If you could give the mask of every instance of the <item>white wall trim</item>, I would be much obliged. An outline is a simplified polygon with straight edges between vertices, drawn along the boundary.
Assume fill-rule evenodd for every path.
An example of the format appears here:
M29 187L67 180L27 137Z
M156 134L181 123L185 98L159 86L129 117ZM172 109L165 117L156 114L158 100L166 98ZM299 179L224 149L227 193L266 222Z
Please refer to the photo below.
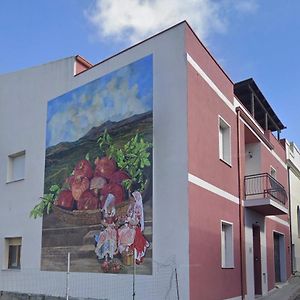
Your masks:
M280 218L276 216L268 216L266 217L272 220L285 226L289 227L289 223L287 221L283 220Z
M286 170L287 168L287 164L281 160L281 159L274 150L271 150L268 148L266 149L270 150L271 153L280 163Z
M211 192L229 200L237 204L239 204L239 198L219 188L212 184L208 183L208 182L197 177L189 173L188 176L188 181Z
M261 132L262 133L264 134L264 131L259 124L247 110L248 109L246 109L242 106L241 105L239 101L240 100L237 100L234 96L234 106L235 108L239 107L248 117L256 126Z
M206 181L190 173L188 175L188 181L217 195L222 197L233 202L237 204L239 204L239 198L225 191ZM289 227L289 223L286 221L276 216L268 216L266 217L270 219L285 226ZM242 205L244 206L244 201L242 201Z
M215 84L209 77L201 68L193 59L187 52L187 60L190 64L195 70L207 83L212 89L227 106L236 114L235 108L231 101L230 102L227 98Z
M188 53L186 53L187 57L187 60L190 64L195 70L207 83L212 89L227 106L232 110L235 115L236 113L235 108L240 106L247 115L256 125L259 130L263 133L265 133L264 132L257 123L257 121L244 109L243 108L238 101L234 97L234 104L231 103L228 99L215 84L209 77L194 60ZM265 147L265 148L269 150L272 155L283 165L283 167L287 168L286 164L285 164L275 152L274 150L270 150L254 131L250 127L245 121L241 119L243 123L247 125L247 126L255 135Z

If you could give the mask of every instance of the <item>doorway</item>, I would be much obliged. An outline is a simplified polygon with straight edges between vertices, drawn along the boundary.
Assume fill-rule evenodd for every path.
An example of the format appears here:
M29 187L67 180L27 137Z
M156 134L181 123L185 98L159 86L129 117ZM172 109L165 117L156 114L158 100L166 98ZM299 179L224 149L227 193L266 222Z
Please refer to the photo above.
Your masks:
M260 230L260 226L258 225L254 225L254 223L252 228L253 230L253 256L254 276L254 281L255 295L261 295L262 293L262 277L261 256L261 249Z
M286 270L285 251L285 246L284 235L276 232L275 231L273 235L274 247L274 262L275 278L275 282L284 282L286 279L286 273L285 268Z

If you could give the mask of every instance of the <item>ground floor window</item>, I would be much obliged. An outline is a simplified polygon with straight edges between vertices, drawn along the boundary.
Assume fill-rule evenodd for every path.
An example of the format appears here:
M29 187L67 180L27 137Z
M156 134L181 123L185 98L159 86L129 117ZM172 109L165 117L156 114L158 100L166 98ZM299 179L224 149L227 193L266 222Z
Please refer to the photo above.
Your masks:
M14 237L12 238L6 238L5 240L6 252L5 250L6 260L6 268L9 269L20 269L21 267L21 254L22 238L20 237Z
M233 224L229 222L223 221L221 221L221 262L222 268L233 268L234 266L234 256L233 237Z

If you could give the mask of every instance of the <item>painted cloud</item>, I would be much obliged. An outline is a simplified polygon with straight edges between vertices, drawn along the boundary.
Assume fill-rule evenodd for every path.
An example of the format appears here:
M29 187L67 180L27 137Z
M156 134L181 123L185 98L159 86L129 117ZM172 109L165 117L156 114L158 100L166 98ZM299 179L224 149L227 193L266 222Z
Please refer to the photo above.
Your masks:
M152 110L152 82L148 79L152 77L152 55L133 63L93 81L64 95L52 100L48 104L47 127L47 136L46 145L47 147L55 145L61 142L74 141L78 139L88 132L94 126L98 126L107 121L119 121L134 115L146 112ZM63 97L65 101L61 101Z

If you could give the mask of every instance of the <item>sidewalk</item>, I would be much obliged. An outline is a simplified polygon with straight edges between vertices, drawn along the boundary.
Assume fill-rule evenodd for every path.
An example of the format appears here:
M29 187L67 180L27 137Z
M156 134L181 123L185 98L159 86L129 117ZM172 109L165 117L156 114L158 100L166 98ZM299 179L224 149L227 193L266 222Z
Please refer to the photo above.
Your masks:
M257 300L300 300L300 273L296 273L294 276L289 279L288 283L282 286L281 288L277 288L269 293L269 295L257 298Z

